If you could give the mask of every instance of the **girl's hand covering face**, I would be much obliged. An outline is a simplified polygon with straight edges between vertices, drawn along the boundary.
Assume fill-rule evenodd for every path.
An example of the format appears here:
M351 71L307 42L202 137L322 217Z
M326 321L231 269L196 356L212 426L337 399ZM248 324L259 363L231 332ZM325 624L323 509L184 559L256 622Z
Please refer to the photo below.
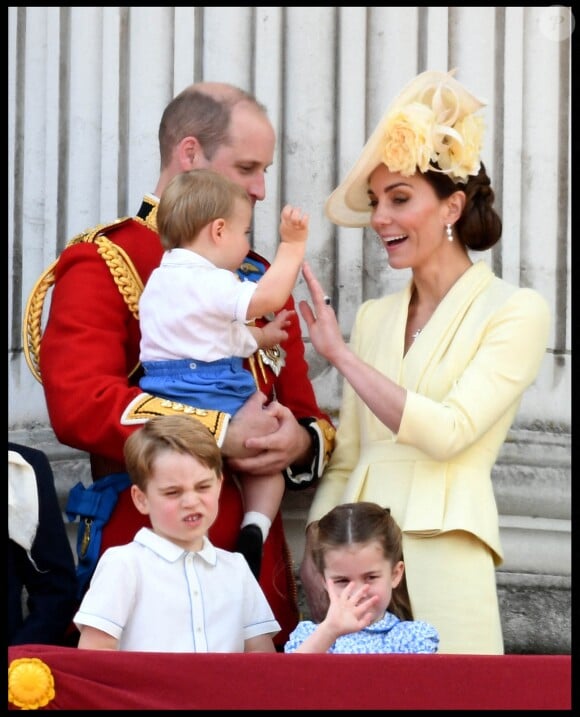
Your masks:
M359 631L367 627L376 619L374 608L379 600L378 596L368 596L370 586L365 584L357 588L355 582L350 582L344 587L334 582L333 578L327 578L325 582L329 596L330 604L326 618L326 622L332 626L337 635L347 634Z

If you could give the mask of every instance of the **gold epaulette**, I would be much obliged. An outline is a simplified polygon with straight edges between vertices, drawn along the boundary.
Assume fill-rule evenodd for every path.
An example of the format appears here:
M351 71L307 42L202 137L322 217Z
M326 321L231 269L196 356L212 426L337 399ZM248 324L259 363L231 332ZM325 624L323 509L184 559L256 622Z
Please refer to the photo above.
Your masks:
M157 416L183 414L199 421L207 428L214 437L218 446L222 445L229 421L230 415L221 411L195 408L182 403L160 398L146 393L141 393L127 407L121 417L121 424L126 425L142 424Z
M143 283L132 261L126 252L105 236L105 232L114 229L131 220L131 217L122 217L110 223L98 225L75 236L67 243L66 248L82 242L96 244L98 252L108 266L114 281L133 316L138 320L138 301L143 288ZM58 257L42 274L31 290L26 305L23 320L23 346L25 358L28 366L35 378L42 383L39 365L39 354L42 335L42 323L44 303L48 292L55 282L55 269L59 260ZM135 372L136 366L131 373Z

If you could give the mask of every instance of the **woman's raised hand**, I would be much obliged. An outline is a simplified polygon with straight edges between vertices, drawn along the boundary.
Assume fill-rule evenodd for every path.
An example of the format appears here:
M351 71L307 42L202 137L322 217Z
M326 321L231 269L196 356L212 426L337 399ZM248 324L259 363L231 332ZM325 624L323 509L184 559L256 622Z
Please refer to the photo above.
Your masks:
M302 269L302 273L310 293L312 301L312 308L308 302L303 300L299 302L300 312L307 326L312 343L318 353L332 363L340 351L346 347L334 310L329 299L308 263L304 262Z

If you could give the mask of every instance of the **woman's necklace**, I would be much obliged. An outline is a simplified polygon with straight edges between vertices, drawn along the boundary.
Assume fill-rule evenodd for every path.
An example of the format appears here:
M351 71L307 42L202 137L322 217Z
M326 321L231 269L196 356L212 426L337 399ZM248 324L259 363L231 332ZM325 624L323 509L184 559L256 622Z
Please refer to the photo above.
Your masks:
M422 331L422 329L418 329L412 334L412 338L413 340L417 339L417 338Z

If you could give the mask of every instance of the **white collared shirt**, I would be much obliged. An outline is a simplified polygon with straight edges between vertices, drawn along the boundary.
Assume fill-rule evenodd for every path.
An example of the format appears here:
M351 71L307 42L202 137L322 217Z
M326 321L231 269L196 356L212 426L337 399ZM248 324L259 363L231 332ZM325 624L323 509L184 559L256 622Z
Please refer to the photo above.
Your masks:
M164 253L159 267L154 270L148 280L139 301L139 311L141 332L140 361L154 361L192 358L202 361L214 361L232 356L247 357L257 350L257 342L245 324L249 305L257 286L255 282L243 281L233 272L219 268L197 253L188 249L177 248Z
M166 652L244 652L244 640L264 634L274 635L281 629L264 595L242 555L216 548L206 537L200 552L188 552L147 528L141 528L130 544L108 548L100 558L89 588L74 619L76 626L89 625L120 639L119 650Z

